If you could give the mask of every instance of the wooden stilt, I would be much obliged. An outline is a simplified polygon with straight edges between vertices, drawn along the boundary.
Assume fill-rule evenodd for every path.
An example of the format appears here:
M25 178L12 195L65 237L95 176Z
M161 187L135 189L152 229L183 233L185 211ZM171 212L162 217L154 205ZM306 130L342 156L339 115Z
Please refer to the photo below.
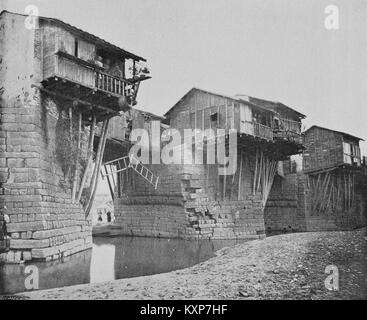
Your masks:
M87 204L85 213L87 218L89 214L94 200L94 199L98 183L98 181L100 173L100 168L103 158L103 154L105 146L107 131L109 120L110 119L108 119L103 122L102 133L100 139L96 157L94 170L93 173L91 184L91 195Z
M353 173L352 180L352 207L354 207L355 199L355 176Z
M219 164L217 164L217 174L216 172L217 176L216 191L216 201L220 200L220 181L219 168Z
M208 192L209 179L210 175L210 166L208 163L206 166L206 183L205 181L206 188L205 192Z
M77 197L76 202L79 203L84 189L84 186L86 182L89 172L89 170L92 164L93 158L93 151L94 137L96 122L96 118L94 115L92 125L90 129L90 132L88 144L88 159L87 163L82 179L80 186L79 192Z
M69 109L69 134L71 143L72 145L73 137L73 110L71 106Z
M242 173L242 169L243 161L242 156L242 152L241 150L240 157L240 166L239 175L238 192L238 199L239 201L242 193L241 192L241 187Z
M341 208L341 203L342 201L340 196L341 188L341 178L342 177L338 176L338 189L337 196L336 196L338 207L337 205L338 210L340 206Z
M107 175L107 180L111 196L111 197L114 202L114 192L111 182L110 177L111 176ZM108 173L106 167L105 170L106 174Z
M270 158L266 157L264 158L263 159L261 184L262 190L262 200L264 204L265 205L270 193L274 179L276 173L277 165L277 161L271 160Z
M77 187L78 174L79 170L79 161L81 149L81 133L82 119L82 115L80 112L78 115L78 124L77 139L77 143L76 156L74 173L73 177L72 194L72 201L74 204L75 200Z
M261 177L263 173L263 151L260 151L259 170L258 168L259 171L257 177L258 175L257 183L256 192L259 192L260 188Z
M349 210L351 210L353 205L352 204L352 196L353 192L352 194L353 183L352 178L352 174L348 174L349 180L348 178L349 182Z
M73 111L72 107L69 107L69 137L70 145L69 143L70 149L71 151L73 147ZM65 177L66 179L69 175L71 170L71 159L69 159L69 165L66 172ZM71 157L72 159L72 156Z
M326 173L322 187L320 194L321 194L321 198L319 198L319 213L323 212L327 203L328 195L328 188L330 180L330 174L328 173Z
M347 212L348 209L347 196L347 189L346 176L345 174L343 175L344 181L344 208Z
M226 196L226 188L227 176L228 175L224 174L223 181L223 200L225 200ZM226 174L226 171L225 172Z
M255 162L255 169L254 173L253 186L253 195L255 195L256 191L256 183L257 179L258 161L258 149L256 149Z

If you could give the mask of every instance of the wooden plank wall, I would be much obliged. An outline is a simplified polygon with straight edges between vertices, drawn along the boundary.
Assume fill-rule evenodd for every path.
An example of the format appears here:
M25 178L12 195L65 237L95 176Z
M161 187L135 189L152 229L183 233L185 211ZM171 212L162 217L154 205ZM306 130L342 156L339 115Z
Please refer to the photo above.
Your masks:
M93 69L88 68L75 62L71 61L66 58L60 57L58 60L58 76L69 79L91 87L95 87L95 75Z
M212 95L204 92L194 92L188 96L172 111L170 116L171 120L171 126L179 130L188 129L194 129L195 128L203 130L211 128L214 129L220 128L225 129L235 129L240 130L240 115L239 104L231 99L219 96ZM215 114L217 112L217 121L215 122L211 120L211 115Z
M90 69L64 58L59 58L54 54L60 50L74 56L75 52L75 36L69 32L61 28L48 25L43 26L43 67L44 79L45 79L55 74L93 87L95 84L94 72ZM95 45L82 40L78 39L78 57L86 61L94 59L95 55Z
M306 149L304 153L304 171L317 170L338 166L343 164L343 155L342 136L338 133L326 130L319 128L313 128L306 132L304 141Z
M56 57L54 54L56 51L56 40L57 28L48 25L44 25L42 29L43 29L43 78L46 79L56 73Z

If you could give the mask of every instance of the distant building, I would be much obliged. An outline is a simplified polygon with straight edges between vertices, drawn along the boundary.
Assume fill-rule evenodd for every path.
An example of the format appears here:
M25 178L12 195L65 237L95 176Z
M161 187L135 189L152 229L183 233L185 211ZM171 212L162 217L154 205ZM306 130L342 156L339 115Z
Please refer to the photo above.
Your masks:
M346 133L317 126L313 126L304 132L304 143L305 149L302 155L294 157L280 163L283 174L276 177L265 209L265 221L268 231L308 231L331 230L348 230L364 226L366 222L366 185L367 181L365 161L361 157L359 143L362 139Z

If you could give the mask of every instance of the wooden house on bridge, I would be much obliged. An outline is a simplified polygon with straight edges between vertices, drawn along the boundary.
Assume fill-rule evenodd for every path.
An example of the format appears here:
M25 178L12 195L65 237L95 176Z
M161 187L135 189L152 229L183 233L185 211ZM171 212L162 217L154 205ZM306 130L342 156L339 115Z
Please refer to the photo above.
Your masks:
M306 116L283 104L241 95L232 97L193 88L165 114L165 119L159 127L164 137L165 133L163 126L169 127L167 132L178 131L183 138L186 130L199 132L214 129L214 143L217 149L219 142L223 139L227 154L235 164L236 169L229 174L221 173L222 165L207 158L208 148L212 141L207 137L199 142L196 136L187 143L181 143L181 162L140 165L133 170L141 175L132 174L122 162L127 160L120 159L108 161L105 175L118 181L114 195L116 223L122 228L122 233L143 236L174 237L190 239L242 239L263 237L265 233L263 210L277 169L278 161L303 151L301 135L301 120ZM235 152L231 155L230 141L233 131L236 137ZM203 159L196 157L196 147L202 143ZM186 151L193 155L191 163L186 163ZM160 147L164 148L170 141L162 141ZM112 172L117 172L117 179ZM222 135L217 133L221 130ZM158 183L148 183L154 181Z
M359 143L362 139L347 133L316 126L312 126L304 132L304 142L305 150L301 156L295 157L281 163L283 174L275 179L265 210L265 222L269 231L308 231L331 230L348 230L364 226L366 222L367 170L365 158L361 156Z
M0 17L0 111L1 115L0 134L0 246L4 237L11 237L5 253L0 253L0 261L17 262L34 259L51 260L90 248L92 244L90 211L96 191L107 138L110 119L129 110L135 105L140 83L150 77L143 58L58 19L36 16L36 25L29 27L26 22L29 16L2 11ZM11 218L3 230L5 213ZM99 136L95 135L97 127L101 127Z

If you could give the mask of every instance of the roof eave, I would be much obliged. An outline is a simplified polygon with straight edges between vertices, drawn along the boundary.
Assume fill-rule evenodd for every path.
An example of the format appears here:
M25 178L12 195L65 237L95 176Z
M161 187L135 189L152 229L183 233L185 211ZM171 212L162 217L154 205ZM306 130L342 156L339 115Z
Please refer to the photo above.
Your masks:
M54 18L45 17L41 16L43 17L39 17L39 19L53 23L59 25L64 28L83 37L87 40L94 42L108 50L111 50L128 58L130 58L137 61L142 61L146 62L146 59L140 56L134 54L108 42L99 37L78 28L61 20Z
M344 136L346 136L356 140L362 141L364 142L365 140L359 137L355 136L352 135L345 132L334 130L327 128L316 125L312 125L311 127L304 131L304 133L306 133L312 129L315 128L317 128L329 131L340 134Z
M39 19L42 20L46 20L53 23L61 25L65 28L73 31L71 32L77 33L84 36L88 40L94 42L103 47L109 50L115 51L116 53L131 59L138 61L142 61L146 62L147 60L142 57L125 50L94 35L78 28L59 19L40 16ZM7 13L20 16L27 17L27 15L13 12L7 10L3 10L0 12L0 16Z

